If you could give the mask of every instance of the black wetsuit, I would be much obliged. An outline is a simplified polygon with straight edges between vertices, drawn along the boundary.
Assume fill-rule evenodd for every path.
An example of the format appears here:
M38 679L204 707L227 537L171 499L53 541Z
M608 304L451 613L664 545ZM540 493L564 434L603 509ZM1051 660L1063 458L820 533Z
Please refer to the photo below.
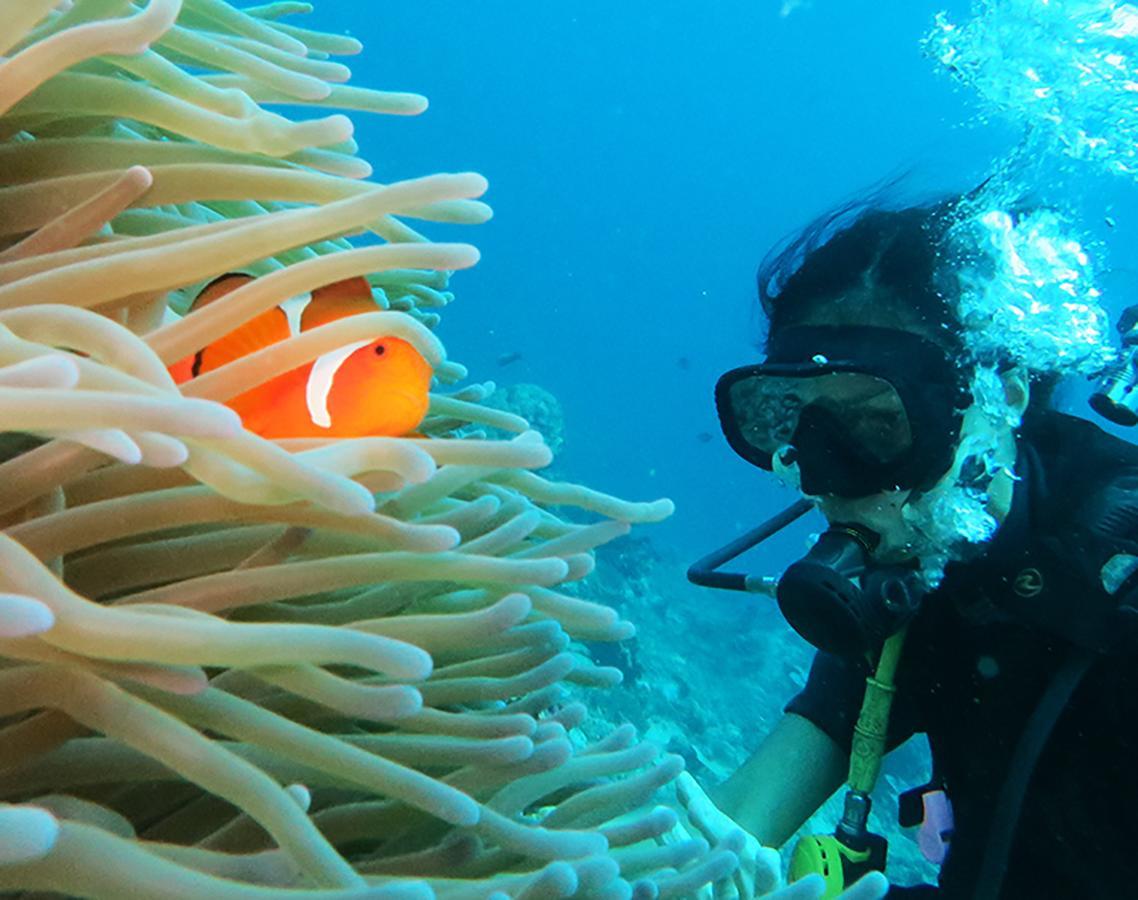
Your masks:
M890 896L973 897L997 797L1024 726L1051 678L1078 642L1101 650L1058 720L1027 787L1000 898L1138 898L1138 642L1131 618L1117 609L1138 602L1138 578L1129 579L1112 597L1102 586L1101 565L1118 553L1138 553L1138 448L1081 419L1045 412L1022 429L1012 511L980 558L950 566L940 587L927 597L909 632L897 675L889 746L896 746L914 733L925 732L954 807L956 830L937 890L891 891ZM811 720L848 751L869 665L818 653L805 688L786 708Z

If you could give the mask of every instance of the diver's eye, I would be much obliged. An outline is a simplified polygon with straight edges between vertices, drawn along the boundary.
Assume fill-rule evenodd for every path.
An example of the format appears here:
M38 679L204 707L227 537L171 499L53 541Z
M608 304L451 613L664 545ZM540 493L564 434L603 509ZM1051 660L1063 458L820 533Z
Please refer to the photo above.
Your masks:
M385 352L386 347L381 344L376 346L374 353L378 356L382 356Z

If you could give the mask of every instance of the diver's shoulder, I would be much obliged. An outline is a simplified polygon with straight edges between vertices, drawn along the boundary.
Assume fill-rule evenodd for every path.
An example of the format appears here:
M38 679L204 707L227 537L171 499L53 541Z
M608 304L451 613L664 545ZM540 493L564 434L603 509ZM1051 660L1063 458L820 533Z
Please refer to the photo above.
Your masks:
M1138 445L1108 432L1093 421L1056 410L1049 409L1034 414L1025 419L1021 435L1049 468L1067 471L1079 481L1086 479L1095 480L1111 476L1121 469L1138 471Z
M1034 527L1045 533L1061 536L1063 544L1084 562L1093 561L1096 567L1121 548L1132 554L1138 546L1138 445L1110 433L1092 421L1050 409L1036 417L1022 433L1035 455L1025 473L1029 483Z

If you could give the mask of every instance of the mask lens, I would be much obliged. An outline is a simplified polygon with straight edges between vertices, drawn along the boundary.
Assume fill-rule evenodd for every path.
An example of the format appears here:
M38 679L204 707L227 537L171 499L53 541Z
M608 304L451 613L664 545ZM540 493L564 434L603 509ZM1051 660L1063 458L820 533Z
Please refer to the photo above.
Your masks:
M912 436L909 419L899 395L890 383L876 376L860 373L838 372L813 376L791 377L756 373L744 376L730 384L726 393L725 424L751 452L745 455L752 461L769 466L770 457L783 446L794 446L800 420L806 410L811 420L823 419L833 424L834 442L852 445L844 448L863 460L884 464L894 461L911 448ZM842 453L843 446L833 446L829 452Z

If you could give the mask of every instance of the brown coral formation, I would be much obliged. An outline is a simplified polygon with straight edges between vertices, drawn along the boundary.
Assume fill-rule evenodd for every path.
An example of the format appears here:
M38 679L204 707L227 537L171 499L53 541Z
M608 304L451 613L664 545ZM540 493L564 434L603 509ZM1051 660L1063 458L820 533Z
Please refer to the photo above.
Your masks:
M452 272L477 261L470 245L430 243L417 229L433 221L476 223L487 217L481 176L456 173L379 186L354 150L350 119L327 108L410 115L425 108L423 97L348 86L349 69L332 58L361 50L353 39L306 30L285 20L308 5L289 1L241 11L220 0L0 0L0 428L0 889L99 897L601 897L681 895L731 870L730 850L657 841L676 817L650 800L680 767L623 728L583 748L570 739L586 710L563 699L564 683L612 686L620 677L578 651L573 640L618 641L632 632L612 611L557 589L591 570L595 546L670 512L670 503L629 503L534 473L551 460L546 443L520 417L482 405L483 387L451 388L466 375L432 333ZM268 442L246 432L221 401L339 346L386 335L403 337L434 364L437 378L422 437ZM359 274L373 283L376 311L325 325L176 388L165 367L292 295ZM202 283L231 269L261 276L205 309L181 317ZM296 122L269 111L276 103L311 105L317 117ZM564 505L591 512L593 524L570 524L551 510ZM513 440L479 438L471 424L515 432Z

